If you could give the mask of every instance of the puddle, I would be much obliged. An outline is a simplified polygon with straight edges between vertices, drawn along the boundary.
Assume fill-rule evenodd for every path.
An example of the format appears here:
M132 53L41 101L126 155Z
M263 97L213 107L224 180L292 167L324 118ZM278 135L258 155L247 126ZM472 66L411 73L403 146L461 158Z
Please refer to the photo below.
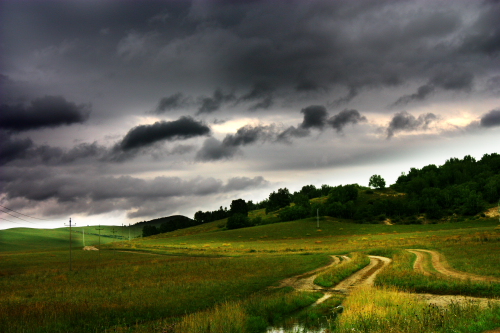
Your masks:
M317 328L308 328L303 325L299 324L297 324L289 328L281 327L279 328L275 327L271 327L267 329L266 333L324 333L327 329L327 327Z
M329 332L334 328L337 315L335 312L334 307L340 303L342 296L335 296L334 299L329 300L326 304L315 305L303 310L292 316L287 318L273 326L269 326L265 332L268 333L322 333Z

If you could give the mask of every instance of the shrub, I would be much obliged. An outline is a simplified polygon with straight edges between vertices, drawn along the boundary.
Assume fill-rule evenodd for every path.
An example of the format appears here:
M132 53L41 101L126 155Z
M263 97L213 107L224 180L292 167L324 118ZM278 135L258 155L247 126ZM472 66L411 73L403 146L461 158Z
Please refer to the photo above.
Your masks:
M247 227L251 226L250 219L246 216L242 214L236 214L230 217L229 217L226 225L227 229L235 229Z

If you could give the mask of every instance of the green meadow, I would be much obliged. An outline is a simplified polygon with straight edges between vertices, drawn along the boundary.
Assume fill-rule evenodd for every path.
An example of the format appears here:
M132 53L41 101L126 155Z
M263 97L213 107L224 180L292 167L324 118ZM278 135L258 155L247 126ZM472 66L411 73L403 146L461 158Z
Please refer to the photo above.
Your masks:
M382 255L393 258L393 264L378 276L376 283L380 288L399 288L400 292L427 292L441 294L463 294L494 298L500 296L500 284L458 281L439 276L426 276L412 271L414 256L403 249L410 248L434 249L444 254L450 265L456 269L477 274L500 277L500 261L493 259L500 257L500 232L497 219L480 218L454 222L420 225L355 224L347 220L321 217L318 230L316 218L270 224L233 230L225 230L223 220L145 238L136 237L131 240L111 237L112 226L101 230L101 251L83 251L83 235L77 227L73 229L72 270L69 271L69 229L12 229L0 231L2 242L0 256L0 332L166 332L215 332L215 326L220 325L220 332L262 332L266 327L313 303L321 295L310 295L277 288L281 279L304 273L327 264L332 254L347 254L354 259L322 274L317 281L318 285L330 286L367 264L366 254ZM330 316L340 332L353 324L323 308L321 316ZM86 226L85 245L98 245L99 239ZM500 327L499 309L492 306L490 315L497 321L489 321ZM268 310L259 312L252 304L259 304ZM432 326L419 332L433 332ZM480 328L491 328L489 324Z

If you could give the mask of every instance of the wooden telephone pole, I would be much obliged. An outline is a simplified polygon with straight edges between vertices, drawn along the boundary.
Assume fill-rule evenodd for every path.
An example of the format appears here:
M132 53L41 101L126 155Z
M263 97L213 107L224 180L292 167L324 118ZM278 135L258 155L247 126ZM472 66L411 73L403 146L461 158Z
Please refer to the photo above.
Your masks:
M102 230L104 229L100 227L100 223L98 228L95 229L99 231L99 242L98 255L98 259L100 263L100 247L101 241L100 243L101 230Z
M70 249L70 267L69 269L71 272L72 268L72 232L71 227L72 229L72 225L71 216L69 220L69 224L70 241L69 247ZM68 225L64 224L67 226L68 226Z

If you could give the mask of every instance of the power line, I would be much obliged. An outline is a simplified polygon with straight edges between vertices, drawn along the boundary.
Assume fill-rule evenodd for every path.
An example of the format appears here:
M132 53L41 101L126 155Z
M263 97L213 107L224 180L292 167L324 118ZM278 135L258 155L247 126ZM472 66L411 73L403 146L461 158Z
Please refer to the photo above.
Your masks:
M24 216L40 220L47 221L52 221L50 220L45 219L32 216L24 214L9 208L2 205L0 205L0 207L2 207L8 210Z
M1 217L0 218L0 219L13 223L19 224L21 225L24 224L19 222L13 221L12 221L8 219Z
M17 218L24 221L30 223L35 224L37 223L31 222L29 221L17 216L6 211L0 210L2 212Z

